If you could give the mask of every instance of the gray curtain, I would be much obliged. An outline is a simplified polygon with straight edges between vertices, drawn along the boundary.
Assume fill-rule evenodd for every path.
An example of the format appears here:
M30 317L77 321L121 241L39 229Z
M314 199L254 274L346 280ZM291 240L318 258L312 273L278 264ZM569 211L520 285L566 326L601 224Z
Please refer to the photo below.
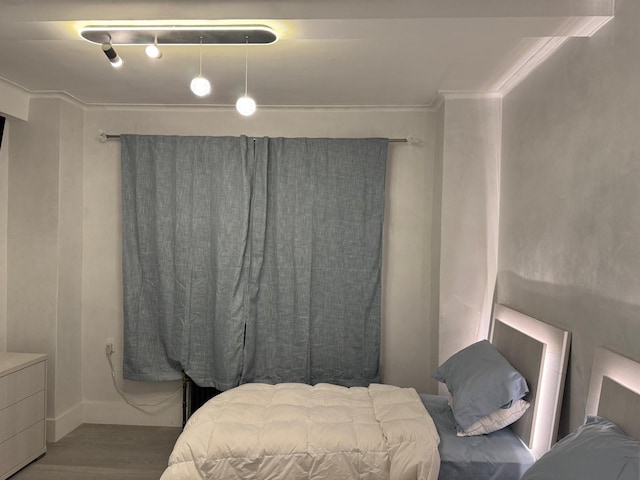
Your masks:
M170 380L180 378L183 370L200 385L225 390L244 382L329 382L348 385L364 385L379 380L380 284L387 140L379 139L303 139L228 137L171 137L122 135L124 304L125 324L124 376L134 380Z
M241 373L244 331L244 287L246 283L245 246L249 228L252 171L255 167L253 155L247 153L254 146L247 137L233 138L138 136L122 135L122 144L124 337L124 377L133 380L171 380L181 378L183 370L198 383L226 389L238 384Z
M263 233L256 237L258 244L256 255L263 262L256 277L252 314L248 316L243 380L272 383L289 381L309 383L327 382L348 385L366 385L379 380L380 289L387 140L377 139L276 139L258 139L256 146L260 157L267 160L261 179L265 184L265 205L259 216L265 215Z

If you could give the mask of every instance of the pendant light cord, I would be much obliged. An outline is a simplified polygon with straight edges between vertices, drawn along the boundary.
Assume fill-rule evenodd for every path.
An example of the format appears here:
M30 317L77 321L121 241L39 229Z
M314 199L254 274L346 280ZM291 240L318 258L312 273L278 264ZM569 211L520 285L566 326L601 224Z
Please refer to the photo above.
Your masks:
M199 59L199 77L202 77L202 56L203 42L203 38L204 37L200 36L200 40Z
M245 47L245 97L247 96L248 92L248 52L249 36L245 36L246 40Z

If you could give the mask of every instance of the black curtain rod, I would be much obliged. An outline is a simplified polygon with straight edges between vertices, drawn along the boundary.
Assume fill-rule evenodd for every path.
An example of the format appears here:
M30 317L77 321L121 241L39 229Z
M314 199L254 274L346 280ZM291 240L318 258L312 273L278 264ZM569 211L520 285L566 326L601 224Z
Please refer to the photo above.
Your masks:
M114 134L107 134L103 132L99 132L99 137L100 141L104 143L109 140L119 140L121 136ZM410 137L408 138L393 138L387 139L391 143L411 143L409 144L419 143L414 139Z

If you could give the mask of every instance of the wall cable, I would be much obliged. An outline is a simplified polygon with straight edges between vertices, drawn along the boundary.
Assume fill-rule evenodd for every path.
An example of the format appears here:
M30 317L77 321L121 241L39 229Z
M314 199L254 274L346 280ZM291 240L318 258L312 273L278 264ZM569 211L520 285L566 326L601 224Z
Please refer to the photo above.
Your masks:
M162 412L171 406L170 404L162 405L175 397L183 391L182 386L175 392L171 394L167 397L155 403L138 403L130 399L120 388L117 383L112 358L113 352L112 345L107 345L105 352L109 365L113 384L116 391L125 401L129 405L138 410L149 415L155 415ZM163 406L155 411L148 411L142 407L159 407Z

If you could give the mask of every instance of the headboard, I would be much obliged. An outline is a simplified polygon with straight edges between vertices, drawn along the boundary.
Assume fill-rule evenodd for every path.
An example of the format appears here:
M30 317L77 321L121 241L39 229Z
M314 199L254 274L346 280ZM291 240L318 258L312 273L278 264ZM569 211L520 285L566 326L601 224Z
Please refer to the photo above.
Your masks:
M616 353L601 347L597 347L595 352L587 400L586 415L592 415L596 414L612 421L617 425L629 436L640 441L640 382L640 363L636 362Z
M525 399L532 404L526 414L516 422L511 427L529 447L537 458L550 449L557 435L569 350L570 332L555 327L499 304L495 304L489 340L527 380L530 392Z

